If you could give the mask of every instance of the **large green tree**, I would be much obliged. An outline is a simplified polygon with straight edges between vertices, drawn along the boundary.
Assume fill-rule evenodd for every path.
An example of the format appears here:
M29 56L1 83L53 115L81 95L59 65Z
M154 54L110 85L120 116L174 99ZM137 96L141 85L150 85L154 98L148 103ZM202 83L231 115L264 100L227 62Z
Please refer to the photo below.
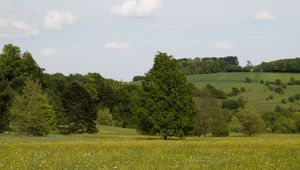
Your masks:
M62 101L64 108L63 118L61 130L64 130L61 132L68 133L92 133L97 132L96 124L97 114L91 97L86 89L81 85L77 82L73 81L67 84L67 87L63 93L63 97Z
M178 62L171 56L160 52L155 56L153 68L146 74L145 80L142 83L143 92L140 99L141 107L138 112L138 130L145 134L156 135L161 135L166 139L172 136L183 137L191 131L193 127L193 122L192 122L194 114L193 105L193 101L191 95L191 90L188 85L187 80L180 68Z
M265 124L260 114L254 110L248 109L246 109L238 113L238 116L239 120L243 127L242 132L243 130L243 133L248 135L251 136L256 133L262 132L264 130L265 126Z
M36 136L44 136L48 134L50 130L55 128L56 118L55 113L51 105L49 104L47 96L42 92L40 85L29 79L27 79L25 85L23 92L24 93L16 95L12 103L10 110L11 115L12 119L12 129L20 133Z

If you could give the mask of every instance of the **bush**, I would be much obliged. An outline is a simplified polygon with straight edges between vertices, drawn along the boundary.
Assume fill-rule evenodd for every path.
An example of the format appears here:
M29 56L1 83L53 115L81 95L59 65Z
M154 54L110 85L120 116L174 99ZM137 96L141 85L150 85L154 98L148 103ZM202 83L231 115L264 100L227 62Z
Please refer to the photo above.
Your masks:
M232 91L227 95L231 96L235 96L239 94L240 92L240 90L238 88L234 87L232 87Z
M273 94L272 96L271 94L269 97L269 100L273 100L274 98Z
M294 100L300 100L300 94L295 94L294 98L296 99Z
M276 85L281 85L282 83L280 79L276 79L275 82Z
M112 114L111 114L109 109L105 107L106 108L102 108L98 109L97 114L97 124L101 125L105 125L112 126L113 124L113 119Z
M246 88L245 87L241 87L241 92L246 92Z
M287 103L286 99L282 99L281 102L281 103L286 104L287 104Z
M237 101L235 100L226 100L222 102L222 108L224 109L237 110L239 107L239 105Z
M215 88L215 87L210 84L207 84L206 87L212 94L212 95L218 99L227 99L227 94L224 92Z
M261 79L260 82L262 84L264 84L264 80Z
M295 103L295 98L292 96L288 98L288 101L293 103L294 101Z
M264 122L262 118L258 112L252 110L246 109L248 110L244 110L238 114L239 121L240 121L243 127L243 133L248 135L251 136L256 133L258 133L262 132L265 126Z
M285 94L284 93L284 92L283 88L279 87L276 87L274 90L275 92L281 95Z
M243 127L236 116L232 116L231 120L228 126L229 130L232 132L241 132L243 128Z
M276 132L281 133L295 133L297 130L297 128L295 124L295 121L290 118L289 118L283 116L279 117L276 121L275 126Z
M246 77L245 80L246 83L251 83L253 81L248 77Z

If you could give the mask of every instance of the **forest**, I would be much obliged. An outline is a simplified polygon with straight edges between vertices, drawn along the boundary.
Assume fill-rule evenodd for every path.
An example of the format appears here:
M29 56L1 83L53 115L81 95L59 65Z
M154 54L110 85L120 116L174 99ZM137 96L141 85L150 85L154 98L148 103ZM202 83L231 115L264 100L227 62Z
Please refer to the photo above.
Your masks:
M227 136L231 133L236 133L240 132L250 136L257 133L264 132L276 133L274 132L293 133L300 132L300 113L296 110L283 108L279 106L270 112L261 113L245 107L246 100L240 97L236 100L228 99L228 96L235 96L246 91L245 88L233 88L228 94L209 84L204 88L200 89L186 79L186 74L226 72L235 71L236 67L244 71L248 69L240 67L237 57L183 59L177 60L166 53L158 52L154 59L154 65L139 83L121 82L105 78L98 73L89 73L85 75L73 74L66 76L61 73L49 74L37 64L29 52L22 53L20 48L11 44L6 44L0 56L0 132L18 133L33 136L45 136L51 134L76 134L101 132L101 125L106 125L127 128L136 128L140 134L161 136L165 139L174 136L181 138L188 136L199 136L211 134L218 137ZM287 72L285 68L279 66L284 62L289 63L284 65L294 65L299 59L283 60L267 63L256 66L249 65L252 71L278 71ZM276 83L268 82L268 87L273 86L283 87L279 79ZM245 82L251 83L251 79L247 78ZM297 101L299 97L295 95L293 99ZM290 83L294 83L297 81L292 79ZM222 98L222 104L217 100ZM296 71L291 68L289 71Z

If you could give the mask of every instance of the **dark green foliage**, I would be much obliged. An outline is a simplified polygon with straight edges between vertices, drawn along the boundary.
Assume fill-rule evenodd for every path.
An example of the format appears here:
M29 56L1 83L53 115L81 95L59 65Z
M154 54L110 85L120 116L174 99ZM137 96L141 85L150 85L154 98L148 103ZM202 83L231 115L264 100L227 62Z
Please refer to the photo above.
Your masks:
M238 110L239 108L239 103L235 100L226 100L222 102L222 108L225 109L234 110Z
M134 76L133 79L133 81L139 81L144 80L145 77L143 76Z
M260 82L262 84L264 84L264 80L261 79Z
M207 97L203 96L202 97L198 97L194 99L195 103L196 109L195 108L196 113L194 117L194 122L193 135L201 136L202 135L205 137L211 131L211 127L212 117L211 118L212 113L217 111L218 109L217 103L215 99L210 96L211 97ZM209 95L207 92L206 95Z
M155 135L158 134L162 136L166 139L171 136L183 137L191 131L193 127L193 123L192 123L194 114L193 103L190 90L186 78L182 72L177 61L165 53L159 53L156 55L153 67L146 75L145 80L142 82L143 92L140 100L141 108L138 112L138 130L145 134Z
M292 96L288 98L288 101L293 103L294 101L295 103L295 99L294 96Z
M117 91L116 95L117 105L113 108L112 115L113 113L114 122L116 126L119 126L124 128L129 127L133 128L136 127L136 114L139 108L138 103L140 92L140 90L137 86L133 85L124 85Z
M294 96L295 100L300 100L300 94L295 94Z
M287 103L286 99L282 99L281 102L281 103L286 104L287 104Z
M212 116L211 127L211 132L213 136L222 137L230 136L229 135L229 131L228 124L226 120L226 112L223 111L219 109L210 116Z
M284 91L282 87L276 87L274 90L275 92L281 95L285 94L284 93Z
M196 104L196 114L194 117L194 127L193 134L199 136L204 135L204 138L210 132L211 132L213 136L217 136L221 137L228 136L229 134L227 119L227 115L228 113L223 110L220 109L216 99L213 97L208 89L203 89L205 90L201 91L199 97L194 98L194 100Z
M97 116L95 109L94 110L92 99L87 90L78 83L73 81L73 82L68 83L64 92L63 93L63 98L62 102L64 107L64 123L60 129L63 133L93 133L97 132L96 123L95 123Z
M241 92L246 92L246 88L245 87L241 87L241 91L240 89Z
M296 112L295 114L294 112L292 119L294 120L296 128L297 128L297 132L300 132L300 112Z
M251 83L253 81L248 77L246 77L245 80L246 83Z
M212 95L218 99L227 99L227 95L224 91L216 89L215 87L209 84L207 84L206 87L208 89Z
M290 80L288 83L288 85L300 85L300 80L295 80L294 76L293 78L292 76Z
M232 87L232 91L227 95L231 96L235 96L239 94L240 92L240 90L238 88L234 87Z
M276 131L274 132L283 133L295 133L297 130L297 128L295 124L295 121L291 118L283 116L281 116L276 120L275 125L275 127Z
M243 68L239 66L239 62L237 57L235 56L229 56L227 57L218 58L214 57L208 58L209 57L203 58L197 58L191 59L187 58L179 59L178 61L181 68L186 75L201 74L215 73L222 72L239 72L243 71Z
M238 113L238 116L239 120L243 127L243 133L248 134L246 135L252 136L253 134L262 132L264 129L265 125L263 120L258 112L256 112L253 110L246 109Z
M41 88L38 84L33 81L28 79L25 84L26 84L24 88L23 93L16 95L11 106L10 111L12 119L12 128L19 133L23 133L32 136L43 136L47 135L50 131L55 128L56 119L54 110L50 104L46 95L42 92Z
M3 80L1 81L0 82L0 133L2 133L7 130L8 130L9 120L10 119L9 108L11 103L12 97L12 91L8 85L9 84L5 81Z
M280 79L276 79L274 84L277 85L281 85L282 83Z
M276 132L276 128L277 128L275 125L277 120L280 116L280 114L276 112L265 112L267 113L263 113L262 116L263 119L266 125L267 130L268 132L272 132L272 133Z
M297 58L293 59L285 59L269 62L264 62L257 66L255 68L256 71L267 72L282 72L299 73L300 71L300 58Z

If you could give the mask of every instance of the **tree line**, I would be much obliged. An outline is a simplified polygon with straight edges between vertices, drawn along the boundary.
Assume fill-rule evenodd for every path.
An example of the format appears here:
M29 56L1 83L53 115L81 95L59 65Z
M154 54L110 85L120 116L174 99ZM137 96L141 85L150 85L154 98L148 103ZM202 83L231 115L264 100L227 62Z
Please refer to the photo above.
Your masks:
M174 136L181 138L190 135L199 135L228 136L230 132L242 132L250 136L269 128L271 132L277 132L269 122L273 120L269 115L262 116L254 110L244 109L244 102L241 98L235 101L226 100L221 106L217 101L217 97L226 99L226 94L210 85L203 89L198 89L192 84L188 82L179 61L165 53L158 52L154 59L153 67L145 75L141 85L116 81L104 78L98 73L89 73L85 75L77 74L64 75L60 73L52 74L45 73L43 69L39 67L29 52L21 53L19 47L9 44L4 46L3 51L0 55L0 132L12 131L18 133L36 136L43 136L53 133L69 134L76 133L97 133L100 125L107 125L136 128L141 134L161 136L165 139ZM282 112L276 111L278 116L276 128L284 126L290 122L294 123L293 130L287 132L296 132L300 130L299 116L283 116L286 111ZM234 56L233 58L221 59L233 65L239 64ZM232 94L244 91L233 87Z

